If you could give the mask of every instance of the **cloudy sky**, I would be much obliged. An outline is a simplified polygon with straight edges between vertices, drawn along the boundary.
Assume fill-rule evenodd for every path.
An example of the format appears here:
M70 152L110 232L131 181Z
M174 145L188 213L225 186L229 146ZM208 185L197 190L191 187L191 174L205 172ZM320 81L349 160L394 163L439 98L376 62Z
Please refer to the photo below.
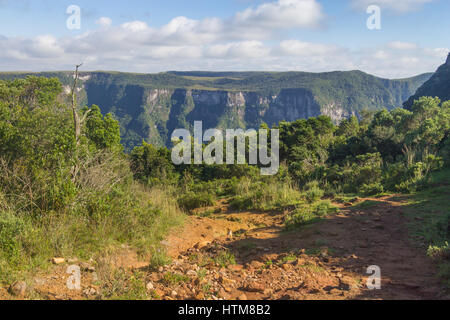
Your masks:
M84 62L83 70L111 70L150 73L172 70L212 70L235 71L258 70L283 71L308 71L315 72L359 69L369 73L388 78L407 77L434 70L444 62L450 47L450 1L445 0L176 0L0 0L0 71L30 71L71 70L76 63ZM370 16L367 12L369 5L377 5L381 10L381 30L368 30L367 21ZM66 12L73 4L81 9L79 29L68 28L67 23L76 27L77 17Z

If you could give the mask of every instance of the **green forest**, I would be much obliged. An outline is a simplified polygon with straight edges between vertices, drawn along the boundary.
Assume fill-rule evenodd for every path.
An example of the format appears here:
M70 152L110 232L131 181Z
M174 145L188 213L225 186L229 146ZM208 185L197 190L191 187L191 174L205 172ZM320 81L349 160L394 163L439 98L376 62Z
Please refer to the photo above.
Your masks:
M427 220L421 226L426 232L426 248L431 258L436 257L442 266L440 275L450 286L449 245L450 210L444 198L448 196L448 185L444 184L450 173L450 102L433 97L418 97L408 110L400 108L365 113L360 119L353 117L336 124L327 116L278 123L274 128L280 129L280 152L281 168L276 176L261 176L257 165L172 165L170 149L145 143L126 154L121 143L119 122L110 114L101 114L101 106L86 106L75 111L81 122L81 132L77 136L74 125L74 115L59 79L30 76L22 79L0 81L0 282L6 285L42 270L50 269L52 257L76 257L87 260L126 245L136 251L156 268L168 261L160 245L171 228L181 225L187 216L197 214L197 209L213 206L218 200L225 200L234 210L285 211L284 223L286 232L301 232L303 228L339 210L334 204L350 202L357 197L376 197L391 194L403 194L425 197L422 204L433 199L434 205L441 200L443 214ZM100 279L104 284L104 298L113 298L121 295L110 280Z

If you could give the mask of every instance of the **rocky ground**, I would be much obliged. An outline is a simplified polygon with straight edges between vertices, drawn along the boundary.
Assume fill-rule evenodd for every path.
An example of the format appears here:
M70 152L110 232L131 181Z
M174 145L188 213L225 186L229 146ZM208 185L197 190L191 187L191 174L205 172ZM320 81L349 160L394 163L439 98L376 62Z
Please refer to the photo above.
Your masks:
M370 201L370 206L357 206L353 203L340 204L340 212L328 217L317 223L295 231L285 232L283 226L285 212L262 213L258 212L231 212L223 201L217 207L204 210L189 218L183 228L174 231L162 244L172 258L171 264L150 269L147 263L140 261L134 253L126 248L111 261L105 261L102 266L97 263L80 263L76 261L65 261L55 266L51 274L36 277L32 284L16 283L16 287L4 288L0 293L1 298L20 297L54 299L104 299L105 264L128 272L138 272L145 286L144 298L169 300L180 299L246 300L251 299L334 299L449 299L441 290L435 267L423 250L414 246L406 228L407 218L403 214L401 201L391 197L374 199L360 199L359 202ZM77 291L67 289L66 283L69 276L66 272L68 264L81 265L82 277L82 289ZM367 285L367 268L372 265L381 267L381 290L368 290ZM114 282L110 282L108 291L114 290Z

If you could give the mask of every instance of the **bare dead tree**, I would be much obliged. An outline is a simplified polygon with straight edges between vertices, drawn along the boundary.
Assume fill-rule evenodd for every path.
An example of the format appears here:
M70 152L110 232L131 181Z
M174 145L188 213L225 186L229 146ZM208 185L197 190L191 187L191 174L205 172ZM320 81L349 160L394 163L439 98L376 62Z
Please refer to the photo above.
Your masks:
M77 102L76 95L77 87L79 76L79 68L84 64L80 64L76 66L74 78L74 81L71 92L72 102L72 106L74 125L74 132L77 143L77 145L79 144L79 140L81 133L81 128L84 121L86 120L87 116L91 110L87 110L81 119L80 118L77 111Z
M83 65L81 64L77 65L76 66L75 71L74 80L71 92L72 100L72 107L74 126L74 132L77 145L78 147L79 142L79 138L81 134L81 127L80 118L77 111L77 103L76 94L78 81L79 73L79 68Z
M88 115L91 110L87 110L81 118L78 113L77 107L77 96L76 98L79 75L79 68L84 64L80 63L82 64L76 65L75 69L74 80L71 92L71 104L73 116L74 128L74 134L76 143L75 158L75 164L72 170L73 181L74 181L79 171L78 156L78 147L80 143L80 139L82 126Z

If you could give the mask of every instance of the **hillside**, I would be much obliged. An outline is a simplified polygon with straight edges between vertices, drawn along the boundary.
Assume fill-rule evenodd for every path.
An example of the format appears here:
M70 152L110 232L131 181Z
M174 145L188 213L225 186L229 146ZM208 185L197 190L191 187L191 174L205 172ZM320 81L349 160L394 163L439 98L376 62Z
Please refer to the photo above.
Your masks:
M431 74L424 74L409 79L393 80L378 78L359 71L318 73L294 72L279 73L275 72L171 72L156 74L138 74L111 72L81 72L81 85L79 95L80 105L99 105L103 114L111 113L120 121L122 141L127 151L145 140L156 145L169 145L171 132L177 128L190 128L195 120L203 120L205 127L232 128L257 128L264 122L272 126L281 121L291 121L323 115L330 116L335 123L352 115L360 115L362 110L378 110L384 108L390 109L399 106L415 92L417 88L430 78ZM27 73L0 73L0 79L8 80L34 75L46 77L57 77L63 83L65 91L69 92L72 79L72 72L48 72L35 74Z
M410 108L414 101L423 96L428 96L439 97L443 101L450 100L450 53L446 62L446 63L439 67L435 74L417 90L416 94L409 99L405 104L405 108Z

